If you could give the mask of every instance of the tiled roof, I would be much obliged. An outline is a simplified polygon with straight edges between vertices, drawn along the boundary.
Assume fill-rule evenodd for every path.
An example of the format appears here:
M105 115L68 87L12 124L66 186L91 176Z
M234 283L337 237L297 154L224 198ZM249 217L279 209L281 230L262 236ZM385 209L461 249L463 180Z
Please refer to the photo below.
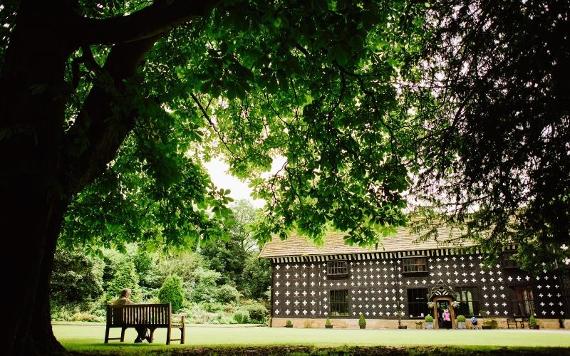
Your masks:
M416 250L426 250L455 247L468 247L476 245L473 241L463 241L459 242L457 238L461 233L457 230L451 230L447 228L439 228L437 241L431 240L417 242L420 235L412 234L408 229L400 228L395 235L380 240L377 249L373 247L369 248L357 246L351 246L346 244L344 239L345 233L339 232L331 232L326 235L322 246L318 246L313 242L307 238L292 233L286 240L282 240L278 237L265 244L259 256L264 258L291 256L330 255L343 254L351 254L381 252L392 252Z

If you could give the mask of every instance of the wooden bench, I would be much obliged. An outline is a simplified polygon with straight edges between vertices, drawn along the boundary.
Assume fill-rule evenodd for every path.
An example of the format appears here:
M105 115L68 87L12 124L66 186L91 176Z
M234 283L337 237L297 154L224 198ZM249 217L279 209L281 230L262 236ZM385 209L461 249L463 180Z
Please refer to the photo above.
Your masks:
M524 318L520 317L515 317L511 318L507 318L507 326L510 330L512 324L513 325L517 328L525 328L525 321L528 321Z
M154 331L158 328L167 328L166 344L170 344L170 341L179 341L183 345L185 338L185 333L184 316L180 316L179 320L173 320L173 316L170 304L130 304L126 305L108 305L106 311L106 320L105 343L111 340L119 340L123 343L126 328L143 326L149 329L150 333L150 342L152 342ZM110 328L121 328L121 333L120 337L114 338L109 337ZM180 329L180 339L171 339L171 329Z

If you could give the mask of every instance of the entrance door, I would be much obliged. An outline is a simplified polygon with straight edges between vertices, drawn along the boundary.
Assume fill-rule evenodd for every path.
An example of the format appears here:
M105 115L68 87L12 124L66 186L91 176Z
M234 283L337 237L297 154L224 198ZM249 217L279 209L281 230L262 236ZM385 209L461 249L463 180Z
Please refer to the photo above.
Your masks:
M453 308L451 305L452 300L451 297L445 296L443 297L438 297L433 300L435 302L434 311L435 327L442 329L449 329L453 328L453 321L455 317ZM445 313L446 309L449 313L449 320L445 320Z
M446 319L450 319L448 320L444 320L444 314L447 309L448 313L450 310L450 304L448 300L440 300L436 302L437 315L438 323L438 327L442 329L450 329L451 327L451 320L450 316Z

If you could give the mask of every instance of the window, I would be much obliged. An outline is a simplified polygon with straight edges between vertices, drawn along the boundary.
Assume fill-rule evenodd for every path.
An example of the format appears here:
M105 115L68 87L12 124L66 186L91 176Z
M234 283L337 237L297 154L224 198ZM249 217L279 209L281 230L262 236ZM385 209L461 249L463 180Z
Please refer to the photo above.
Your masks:
M348 316L349 312L348 305L349 307L348 298L348 290L330 290L330 316Z
M518 265L516 263L512 258L513 257L513 253L506 253L501 256L501 265L503 269L519 269Z
M456 296L456 299L460 304L457 311L457 315L463 315L469 317L475 315L479 315L479 307L478 294L476 288L458 288Z
M427 257L412 257L403 259L403 274L428 274L427 263Z
M407 289L408 303L408 312L410 318L423 318L429 313L427 296L427 289L422 288L420 289Z
M513 307L513 314L519 316L523 316L527 317L534 314L534 307L533 294L532 287L527 286L525 287L514 287L513 290L514 294Z
M332 261L327 262L327 277L333 278L347 278L348 276L348 265L347 261L341 260L336 260Z

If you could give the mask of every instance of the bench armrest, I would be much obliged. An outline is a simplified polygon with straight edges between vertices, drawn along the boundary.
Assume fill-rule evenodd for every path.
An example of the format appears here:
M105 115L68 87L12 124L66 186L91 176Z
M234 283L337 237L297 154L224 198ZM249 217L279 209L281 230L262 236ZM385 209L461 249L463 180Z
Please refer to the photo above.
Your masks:
M186 313L182 313L178 314L172 314L172 321L175 323L184 325L183 324L185 323L185 319L187 315Z

